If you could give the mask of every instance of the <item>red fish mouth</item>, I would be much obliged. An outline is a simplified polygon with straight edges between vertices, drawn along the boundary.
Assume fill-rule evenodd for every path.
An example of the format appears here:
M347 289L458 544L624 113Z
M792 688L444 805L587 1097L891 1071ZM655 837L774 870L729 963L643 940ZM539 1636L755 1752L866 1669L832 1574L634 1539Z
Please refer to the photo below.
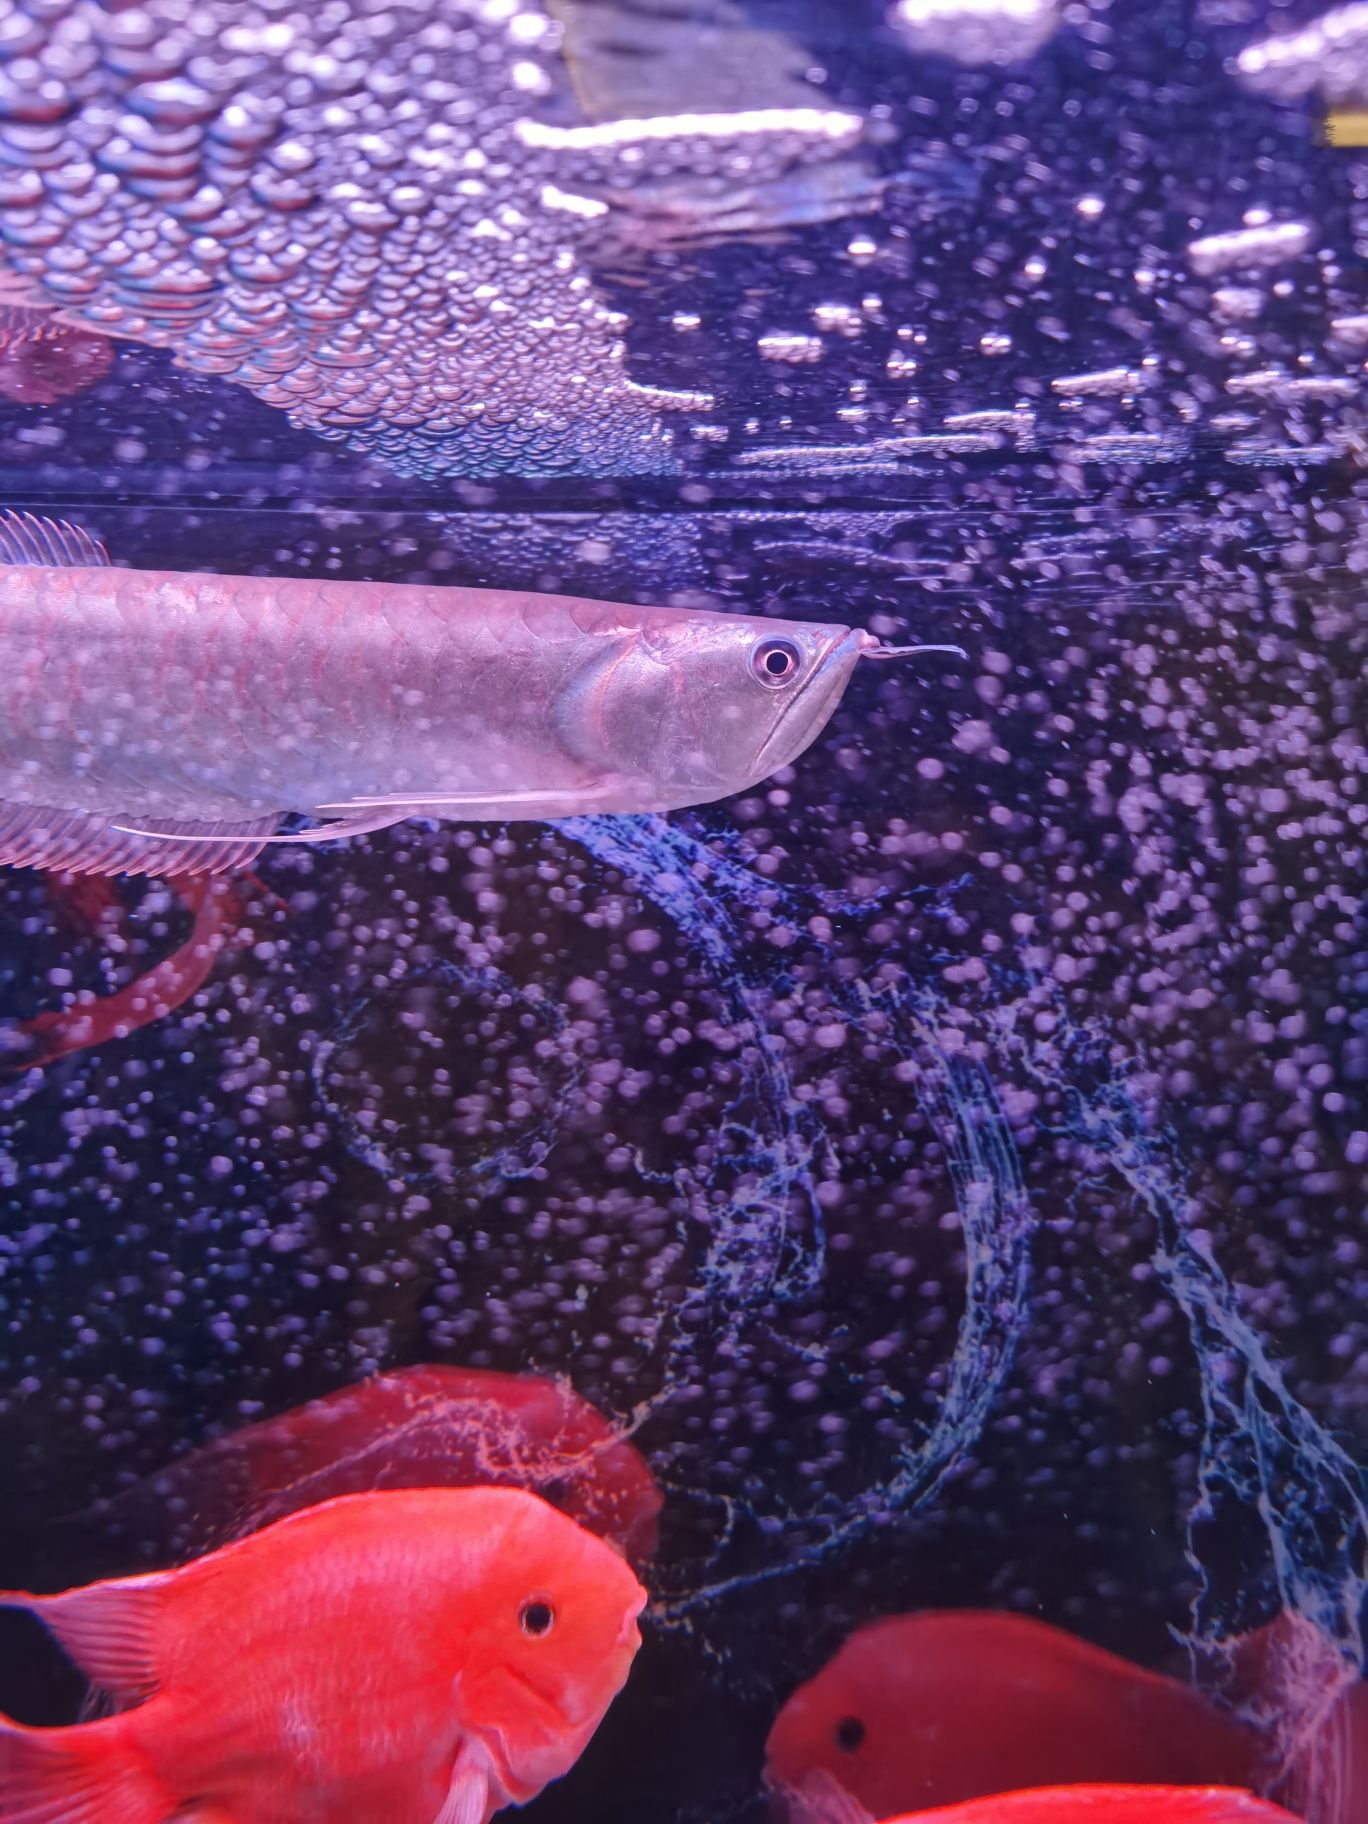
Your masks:
M478 1733L487 1756L512 1804L526 1804L551 1780L560 1777L576 1759L600 1721L616 1689L620 1689L640 1638L635 1613L626 1615L618 1644L622 1660L622 1676L613 1692L579 1712L521 1669L507 1664L501 1668L504 1678L532 1701L534 1714L540 1723L540 1740L519 1758L521 1765L516 1767L503 1730L496 1728Z
M558 1777L574 1759L573 1749L567 1761L565 1750L584 1726L568 1715L560 1702L546 1689L519 1669L507 1665L500 1669L505 1680L531 1701L540 1739L521 1758L522 1768L515 1767L504 1730L498 1727L475 1731L508 1802L520 1805L529 1802L552 1779Z

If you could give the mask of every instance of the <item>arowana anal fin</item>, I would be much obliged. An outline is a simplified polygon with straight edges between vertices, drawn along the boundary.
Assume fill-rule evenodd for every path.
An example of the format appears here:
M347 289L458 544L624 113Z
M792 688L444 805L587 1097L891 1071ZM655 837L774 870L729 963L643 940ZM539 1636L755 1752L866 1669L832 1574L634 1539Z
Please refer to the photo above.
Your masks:
M273 814L239 822L175 822L165 824L157 836L144 836L116 827L116 821L101 814L43 806L18 805L0 800L0 864L95 875L130 874L158 875L219 873L252 865L273 833L280 818Z

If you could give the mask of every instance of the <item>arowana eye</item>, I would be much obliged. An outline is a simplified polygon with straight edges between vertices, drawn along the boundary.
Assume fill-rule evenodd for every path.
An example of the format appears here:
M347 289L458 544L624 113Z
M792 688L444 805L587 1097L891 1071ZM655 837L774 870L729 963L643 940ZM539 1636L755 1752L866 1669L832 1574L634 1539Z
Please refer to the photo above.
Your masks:
M761 640L752 650L750 665L753 676L761 683L770 688L782 688L795 680L801 667L801 652L791 641L783 638L773 637Z
M555 1609L543 1599L535 1599L524 1604L519 1613L519 1624L523 1633L534 1638L543 1637L551 1631L555 1622Z

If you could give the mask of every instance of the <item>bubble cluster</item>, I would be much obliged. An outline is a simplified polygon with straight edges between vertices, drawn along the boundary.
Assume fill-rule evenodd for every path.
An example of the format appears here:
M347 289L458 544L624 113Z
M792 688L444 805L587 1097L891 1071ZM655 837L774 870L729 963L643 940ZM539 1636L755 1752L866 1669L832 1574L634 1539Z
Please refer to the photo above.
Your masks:
M634 384L626 374L622 316L600 297L589 272L597 240L610 241L623 209L636 211L635 237L653 245L725 218L738 186L762 191L808 161L843 153L860 137L861 119L812 98L807 105L602 121L576 119L559 53L561 29L542 9L483 0L432 0L377 10L336 1L308 10L288 0L218 6L164 0L113 10L41 1L13 12L0 49L0 244L8 285L61 310L64 323L173 350L181 366L237 381L299 424L410 475L558 470L583 465L638 472L672 466L661 413L710 403L705 397ZM869 198L867 180L853 177L854 193L806 205L818 216Z

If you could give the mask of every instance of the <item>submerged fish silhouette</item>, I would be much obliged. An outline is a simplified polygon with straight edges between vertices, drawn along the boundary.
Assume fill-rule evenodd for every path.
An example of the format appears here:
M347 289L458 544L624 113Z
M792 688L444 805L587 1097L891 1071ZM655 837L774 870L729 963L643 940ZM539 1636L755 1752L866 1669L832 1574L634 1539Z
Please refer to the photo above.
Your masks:
M0 1599L37 1614L90 1679L122 1705L116 1715L63 1728L33 1729L0 1718L0 1817L13 1824L163 1824L308 1824L348 1818L398 1824L483 1824L506 1804L523 1804L574 1764L624 1681L640 1640L636 1622L646 1594L618 1554L534 1495L508 1489L417 1490L345 1497L286 1520L181 1569L95 1584L50 1597L13 1593Z
M1249 1785L1258 1769L1258 1740L1188 1686L1144 1669L1039 1620L989 1611L933 1611L886 1618L854 1632L827 1664L783 1705L767 1741L767 1782L780 1795L790 1824L844 1824L839 1802L847 1795L877 1819L914 1808L958 1803L990 1793L1076 1782Z
M0 514L0 862L92 873L204 873L247 865L268 841L313 842L386 827L413 815L456 820L558 819L586 812L657 812L713 801L749 787L802 754L829 719L860 657L905 657L867 633L845 627L508 592L365 583L115 570L96 541L69 525ZM334 819L322 829L276 834L285 813Z
M156 1552L181 1559L238 1538L294 1512L340 1495L396 1488L482 1485L517 1486L541 1495L586 1528L609 1540L634 1564L650 1558L656 1547L662 1496L646 1463L630 1442L571 1387L541 1376L425 1364L378 1375L217 1439L97 1506L94 1517Z

